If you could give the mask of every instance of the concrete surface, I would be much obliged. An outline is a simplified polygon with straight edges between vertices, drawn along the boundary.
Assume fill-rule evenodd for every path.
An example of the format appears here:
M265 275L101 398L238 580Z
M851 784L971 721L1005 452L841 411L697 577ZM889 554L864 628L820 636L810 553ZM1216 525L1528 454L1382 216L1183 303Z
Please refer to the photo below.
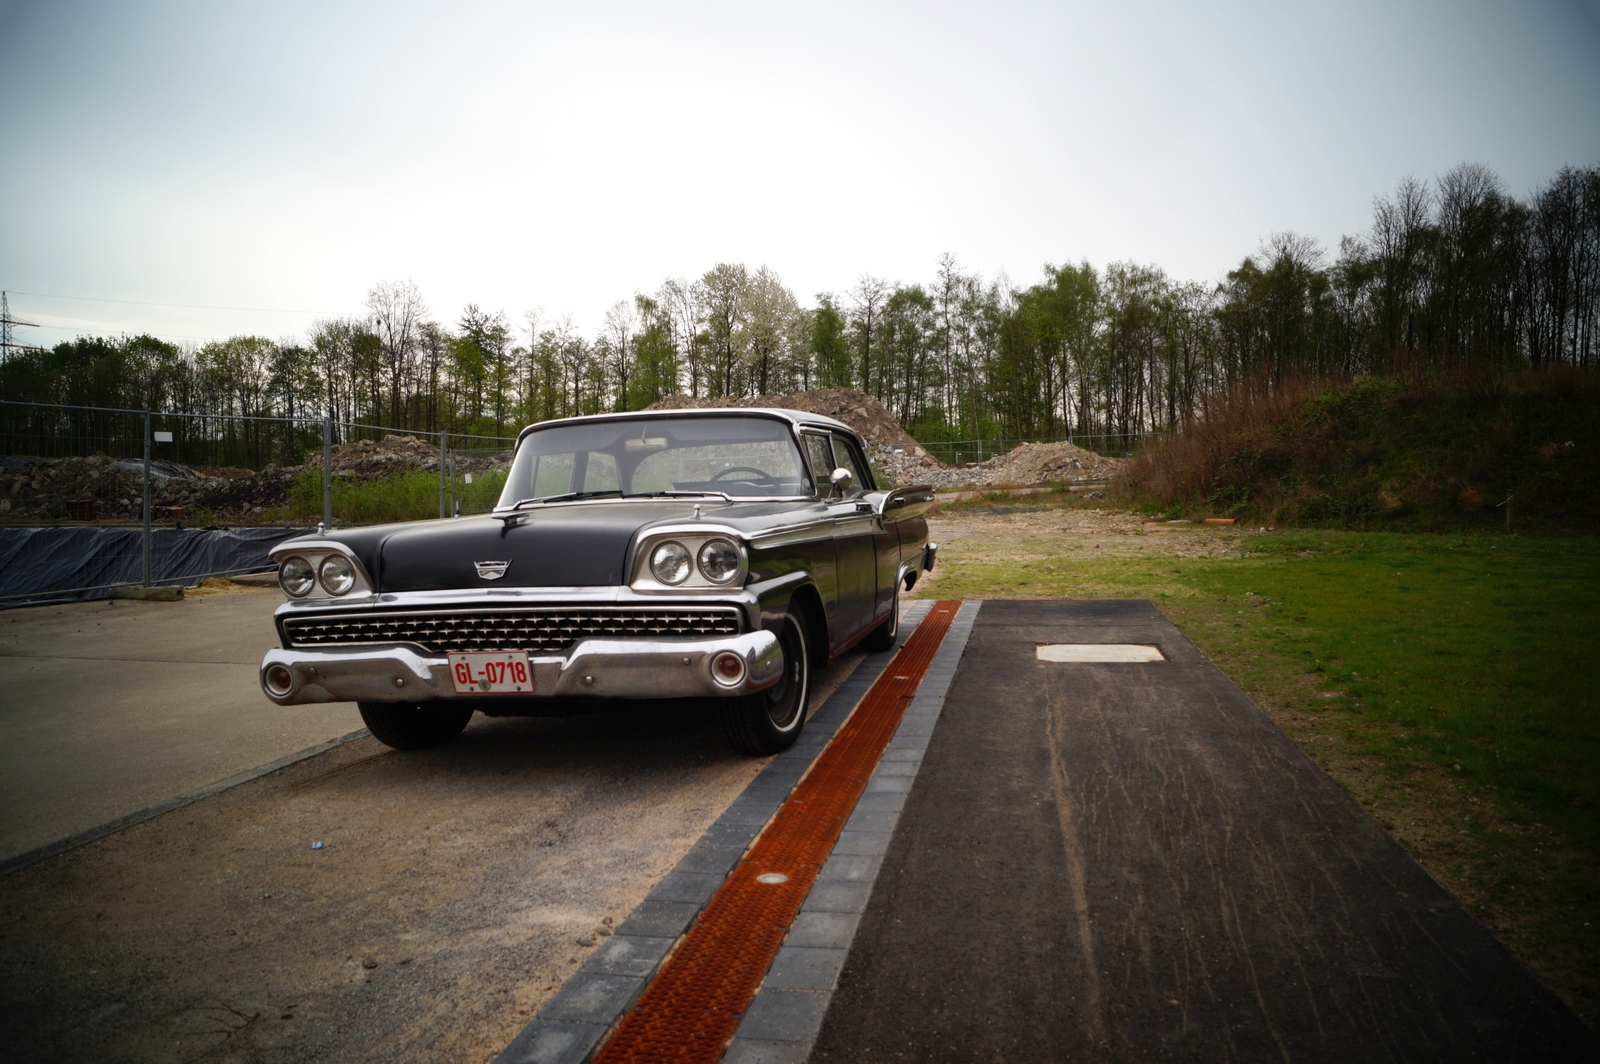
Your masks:
M0 821L0 861L363 727L354 704L277 708L261 694L255 674L263 653L277 642L270 618L282 592L256 589L199 589L174 602L110 600L0 612Z
M623 974L646 959L617 956L618 948L652 936L640 904L743 793L765 762L732 753L705 705L625 703L582 717L558 719L474 718L458 741L433 750L398 753L368 736L0 878L0 1039L8 1060L180 1062L487 1061L500 1051L594 953ZM865 655L851 654L815 679L813 709L850 676ZM695 888L687 876L661 888L674 896Z
M1591 1061L1600 1058L1596 1037L1526 971L1232 683L1146 601L985 601L891 842L810 1058L813 1064L836 1061ZM1038 662L1036 643L1155 643L1169 660L1145 665Z

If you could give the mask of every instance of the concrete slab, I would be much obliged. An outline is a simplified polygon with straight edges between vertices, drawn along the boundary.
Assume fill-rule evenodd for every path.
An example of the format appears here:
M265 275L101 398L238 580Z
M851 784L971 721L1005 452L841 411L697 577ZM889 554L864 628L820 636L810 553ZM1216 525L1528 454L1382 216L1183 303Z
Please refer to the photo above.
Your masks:
M56 841L362 728L354 704L276 708L260 693L256 673L262 653L277 642L270 615L283 596L274 590L192 591L177 603L112 600L0 612L0 810L0 861Z
M862 919L812 1053L811 1061L1412 1060L1595 1060L1597 1039L1528 973L1254 705L1147 602L989 602L982 609ZM1037 643L1151 643L1169 660L1160 666L1039 662ZM782 1041L784 1024L774 1021L760 1037Z

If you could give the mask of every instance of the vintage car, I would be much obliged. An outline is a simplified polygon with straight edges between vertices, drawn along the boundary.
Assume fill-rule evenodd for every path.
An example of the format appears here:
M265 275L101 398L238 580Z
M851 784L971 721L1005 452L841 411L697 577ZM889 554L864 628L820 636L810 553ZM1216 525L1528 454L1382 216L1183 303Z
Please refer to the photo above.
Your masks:
M812 671L853 647L886 651L897 635L898 599L936 559L924 515L934 499L928 486L879 489L859 434L832 418L784 409L699 409L579 417L536 424L522 431L500 500L490 515L323 532L286 541L272 551L287 600L274 614L282 648L268 652L259 671L263 692L278 705L355 700L373 736L395 748L435 746L459 735L477 709L494 716L570 713L604 699L709 699L732 746L751 755L770 755L792 744L803 727Z

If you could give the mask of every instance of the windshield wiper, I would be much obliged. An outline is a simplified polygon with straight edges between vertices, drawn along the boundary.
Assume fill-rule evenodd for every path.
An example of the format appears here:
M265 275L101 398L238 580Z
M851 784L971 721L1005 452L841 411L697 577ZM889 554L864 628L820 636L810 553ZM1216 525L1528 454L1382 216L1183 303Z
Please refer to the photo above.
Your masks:
M535 504L544 504L582 499L587 498L622 495L621 489L607 489L598 491L581 491L564 493L541 497L523 499L514 504L501 513L495 515L503 519L515 516L523 507Z
M629 499L640 498L709 497L707 496L717 497L729 503L733 502L733 498L725 492L709 490L663 490L656 491L624 494L620 497Z

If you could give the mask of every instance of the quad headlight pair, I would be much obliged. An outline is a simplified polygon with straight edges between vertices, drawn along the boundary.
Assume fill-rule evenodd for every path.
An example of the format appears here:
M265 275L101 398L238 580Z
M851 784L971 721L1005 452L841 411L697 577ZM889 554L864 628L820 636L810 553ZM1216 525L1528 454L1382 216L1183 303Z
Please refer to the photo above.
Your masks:
M301 556L292 556L285 559L280 567L279 576L280 584L286 593L292 597L299 598L309 594L318 582L330 595L339 596L347 594L356 586L357 578L354 566L348 558L339 554L332 554L325 557L318 566L313 566L312 562Z
M706 541L700 548L696 559L682 543L670 540L658 544L651 553L650 568L652 575L663 584L674 586L681 584L691 576L697 563L701 577L714 584L725 585L736 579L741 569L742 560L737 545L726 539L717 538Z

